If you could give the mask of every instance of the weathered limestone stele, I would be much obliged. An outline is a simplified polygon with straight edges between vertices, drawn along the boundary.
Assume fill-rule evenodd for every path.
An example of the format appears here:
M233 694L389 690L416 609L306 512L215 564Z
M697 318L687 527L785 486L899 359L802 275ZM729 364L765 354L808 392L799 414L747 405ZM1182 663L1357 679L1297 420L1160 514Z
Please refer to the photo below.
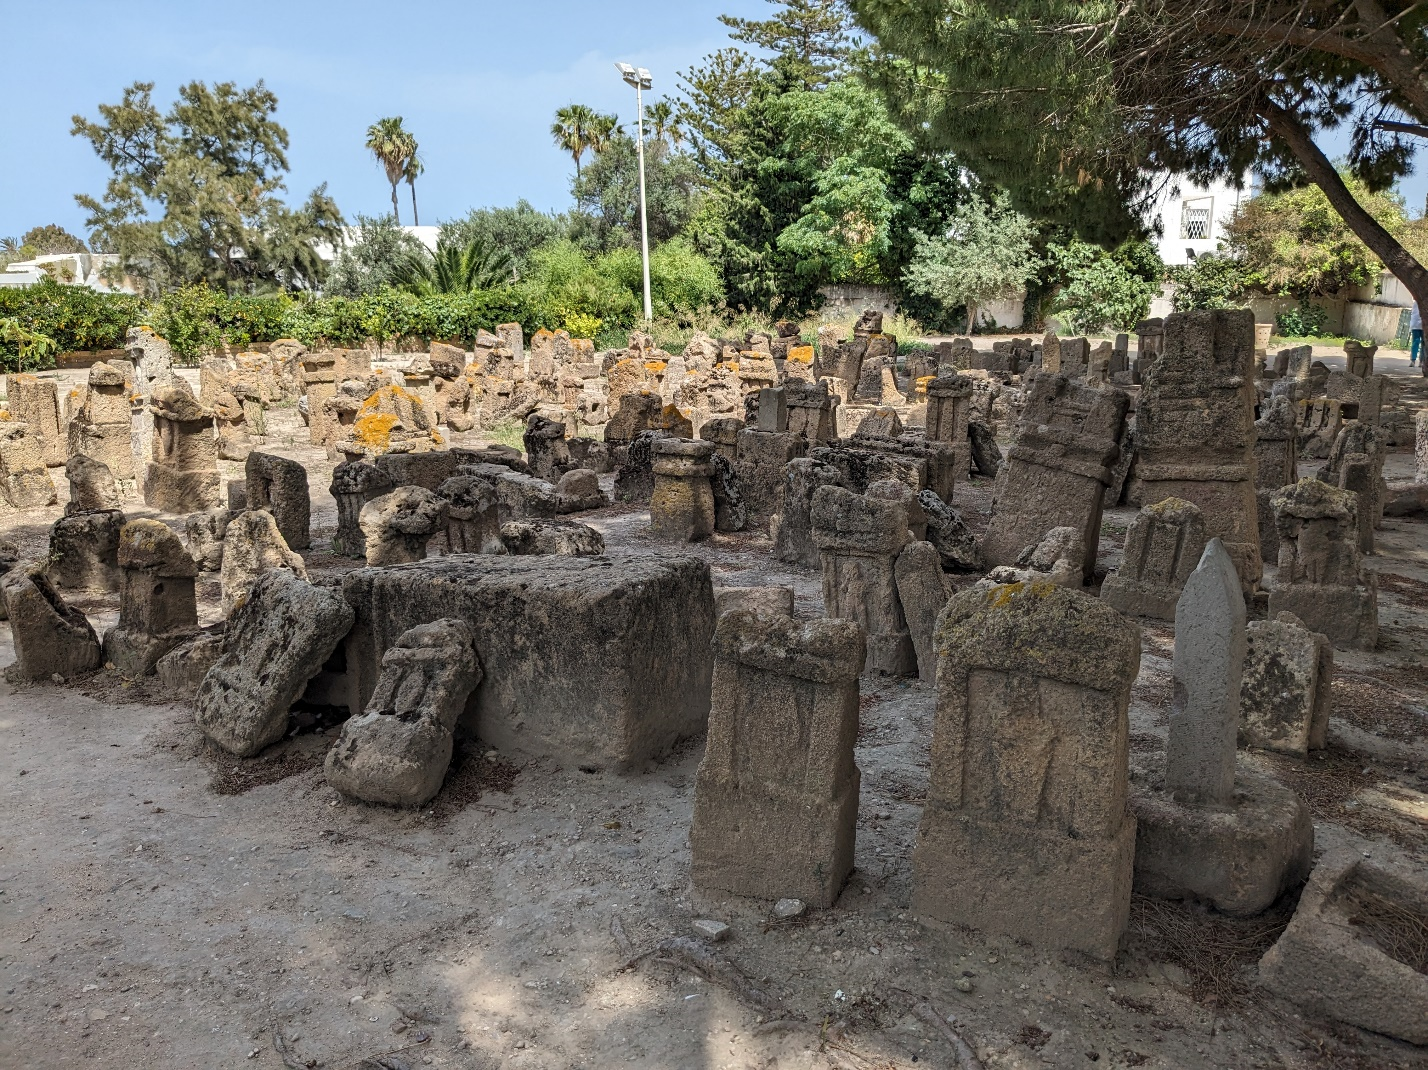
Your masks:
M698 774L691 831L692 877L695 889L768 899L797 898L818 909L833 906L853 866L860 778L853 754L858 730L859 676L864 656L862 629L853 621L824 619L803 622L737 610L720 617L714 640L715 657L708 741Z
M285 569L304 581L307 577L304 558L288 547L272 514L263 510L248 510L230 519L225 528L221 566L222 601L225 615L230 616L246 602L259 578L270 570Z
M438 489L438 494L448 503L447 524L447 552L451 554L474 553L504 553L495 487L492 481L468 475L457 475L443 482Z
M1017 559L1015 566L997 566L991 569L986 578L978 582L978 587L985 589L1004 584L1023 582L1047 582L1072 589L1081 589L1084 579L1081 563L1084 558L1083 533L1075 527L1064 526L1051 529L1039 542L1026 548Z
M65 464L65 473L69 488L70 498L65 510L68 515L100 510L114 510L120 508L120 496L118 483L107 465L83 455L74 455Z
M787 463L784 468L783 506L773 525L775 557L781 561L796 563L809 567L819 567L820 552L813 536L812 503L814 495L820 487L840 485L840 476L836 467L805 457L800 457Z
M1277 562L1278 550L1278 537L1271 500L1280 488L1298 482L1298 437L1297 414L1291 401L1286 395L1274 395L1262 407L1263 415L1255 423L1255 448L1257 516L1262 561Z
M894 562L908 538L907 511L902 503L854 493L841 487L825 486L814 492L812 504L813 537L820 551L825 612L828 617L855 621L862 626L866 639L866 670L894 675L913 675L917 668L916 655L898 594Z
M557 554L580 556L599 556L606 550L603 536L590 525L575 521L551 519L510 520L500 526L500 538L504 552L515 555L534 555Z
M1164 322L1164 351L1144 377L1137 412L1137 457L1135 467L1135 500L1149 504L1173 497L1194 503L1201 511L1207 537L1219 537L1233 558L1245 589L1256 587L1263 571L1258 536L1255 467L1254 317L1249 310L1200 310L1170 315Z
M566 438L566 428L564 423L546 418L538 413L531 413L527 418L523 442L532 474L542 479L557 479L573 466Z
M1123 565L1103 582L1101 598L1123 613L1167 620L1175 620L1175 608L1186 581L1199 563L1207 540L1202 515L1198 507L1180 499L1170 498L1142 508L1130 525L1126 541Z
M7 407L12 419L27 424L31 435L38 443L45 467L61 467L66 461L66 441L61 431L58 386L54 379L37 377L31 374L6 375Z
M197 568L178 536L166 524L150 519L136 519L122 525L116 559L122 575L119 622L104 635L103 648L105 658L124 676L136 677L153 672L156 660L193 635L198 626L195 581Z
M1326 853L1316 865L1287 929L1259 962L1259 983L1310 1013L1419 1045L1428 1045L1428 978L1421 966L1395 958L1390 949L1399 941L1376 939L1379 934L1403 933L1410 926L1428 929L1428 883L1422 872L1400 862L1345 847Z
M289 710L352 627L355 612L336 589L316 587L285 569L276 569L263 574L229 620L221 657L204 678L196 699L196 722L206 735L224 749L241 757L250 757L283 737L287 727Z
M948 600L950 592L943 578L940 555L931 542L913 541L904 546L895 561L895 574L899 601L914 645L919 675L922 682L935 683L937 667L934 638L936 620Z
M368 502L360 511L359 522L366 544L366 560L368 565L387 565L423 560L426 556L427 544L436 533L446 528L448 505L445 499L422 487L409 485L399 487Z
M83 455L107 466L125 494L132 494L135 489L136 471L131 433L131 416L123 370L108 363L98 362L90 367L87 382L77 408L73 409L68 427L68 457Z
M1070 525L1083 532L1082 578L1091 580L1099 545L1104 492L1111 479L1110 467L1115 463L1130 397L1123 390L1090 388L1059 375L1043 373L1035 378L993 507L993 513L980 547L987 565L1013 565L1026 547L1038 543L1052 528Z
M1310 477L1277 492L1271 499L1280 541L1278 571L1269 595L1269 612L1272 617L1286 611L1295 615L1311 630L1326 635L1338 648L1373 649L1378 639L1377 574L1362 571L1358 537L1356 495Z
M696 558L654 552L627 559L567 556L464 555L431 559L402 567L357 569L344 577L344 593L359 615L347 651L348 672L355 677L355 714L373 693L382 656L408 628L446 618L462 619L472 626L485 673L460 728L504 752L549 755L564 764L619 769L637 768L686 738L704 732L709 706L714 608L708 565Z
M1136 819L1135 888L1139 893L1162 898L1203 901L1228 914L1246 916L1261 912L1307 876L1312 862L1314 832L1309 812L1299 797L1273 779L1236 767L1236 742L1240 718L1241 684L1246 648L1245 607L1241 576L1218 536L1208 542L1200 563L1186 583L1175 616L1174 692L1163 782L1137 787L1131 798Z
M188 551L200 572L220 572L222 568L224 541L229 522L239 513L223 507L190 514L185 519L185 539Z
M973 572L982 570L980 549L975 536L955 508L948 504L933 491L925 489L917 496L927 524L927 539L938 552L944 569Z
M98 669L103 660L99 639L83 613L68 605L46 577L43 564L33 563L13 568L0 579L0 597L10 622L16 661L4 671L8 680L47 681L57 674L67 679L76 674Z
M18 510L51 505L57 501L57 489L46 467L42 441L36 438L28 424L4 420L0 425L0 494L9 505Z
M1141 660L1139 628L1096 598L1047 583L1030 583L963 592L949 603L937 625L938 691L929 791L913 857L913 908L918 915L1024 939L1041 948L1070 948L1107 960L1114 956L1129 915L1136 822L1127 812L1129 694Z
M1325 636L1310 631L1292 614L1280 613L1275 620L1253 621L1247 625L1247 653L1240 697L1241 718L1239 743L1306 758L1310 750L1324 750L1332 706L1333 646Z
M482 675L470 628L460 620L445 619L408 629L384 655L376 689L362 714L346 720L336 744L328 751L324 769L327 782L343 794L369 802L400 806L421 806L437 795L453 755L455 726Z
M307 470L300 462L270 454L255 452L248 455L245 465L246 508L250 510L264 510L271 513L288 547L299 552L310 547L310 494Z
M352 460L335 466L329 490L337 504L338 521L337 532L332 541L333 552L342 556L364 558L366 553L366 540L360 524L361 511L368 502L392 489L393 483L387 474L366 461Z
M67 515L57 520L52 527L46 571L55 586L62 589L96 592L111 592L121 590L121 576L118 558L120 531L125 522L124 514L117 510L97 510Z
M182 380L175 380L175 385L155 387L150 405L153 421L152 459L145 473L143 492L145 503L156 510L170 513L185 514L219 505L222 501L216 438L213 427L213 411L199 403Z
M715 530L715 503L711 482L711 460L716 444L707 441L666 438L655 442L652 463L654 483L650 501L651 529L657 537L683 542L696 541L710 536Z

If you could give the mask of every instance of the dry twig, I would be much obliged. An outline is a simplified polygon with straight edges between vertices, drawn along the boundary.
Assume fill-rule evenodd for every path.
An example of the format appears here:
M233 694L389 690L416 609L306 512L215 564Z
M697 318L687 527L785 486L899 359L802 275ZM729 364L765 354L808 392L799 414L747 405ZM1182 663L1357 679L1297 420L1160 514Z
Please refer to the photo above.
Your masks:
M913 1012L919 1019L935 1028L953 1048L956 1065L961 1070L985 1070L975 1051L952 1026L948 1016L944 1016L927 1000L914 1005Z

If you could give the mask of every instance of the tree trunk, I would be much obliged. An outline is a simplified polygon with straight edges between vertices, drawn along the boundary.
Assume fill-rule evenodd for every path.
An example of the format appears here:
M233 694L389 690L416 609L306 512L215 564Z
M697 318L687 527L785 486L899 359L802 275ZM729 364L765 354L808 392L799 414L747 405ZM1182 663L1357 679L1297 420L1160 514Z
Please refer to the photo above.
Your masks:
M1421 307L1428 308L1428 272L1355 198L1332 163L1297 119L1274 103L1267 101L1259 108L1272 134L1287 146L1313 182L1320 187L1333 207L1355 234L1409 290Z
M414 226L420 226L417 208L417 201L415 195L414 181L410 184L410 186L413 209Z
M975 323L975 319L977 308L976 302L969 301L967 305L967 325L966 332L969 338L972 336Z
M400 226L399 207L397 193L397 185L394 181L391 186L391 191L394 219L399 227Z

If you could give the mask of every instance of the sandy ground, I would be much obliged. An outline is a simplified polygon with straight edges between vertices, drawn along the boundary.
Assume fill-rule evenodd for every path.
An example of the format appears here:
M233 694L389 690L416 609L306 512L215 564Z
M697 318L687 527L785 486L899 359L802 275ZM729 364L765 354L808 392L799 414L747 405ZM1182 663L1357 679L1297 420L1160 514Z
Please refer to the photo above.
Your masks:
M909 913L910 855L926 786L934 692L915 681L865 681L857 759L863 775L855 874L835 909L778 923L765 902L697 902L689 886L688 830L702 739L635 775L592 774L466 745L433 806L417 813L347 803L323 783L320 760L336 734L331 720L310 712L295 735L252 761L208 749L180 698L102 672L72 688L0 686L0 813L0 1068L138 1067L519 1068L895 1068L956 1066L949 1043L913 1012L929 1000L978 1051L987 1067L1378 1068L1428 1065L1426 1053L1355 1030L1308 1021L1253 987L1254 965L1292 913L1293 897L1260 918L1238 923L1192 907L1137 898L1124 950L1113 965L1040 952L1017 941L923 923ZM1390 519L1379 534L1383 647L1372 655L1341 655L1330 750L1306 763L1258 753L1242 757L1304 793L1314 812L1319 847L1342 843L1423 863L1428 842L1428 671L1428 524ZM793 584L800 616L822 612L818 574L772 562L767 540L738 534L695 547L720 585ZM1160 760L1167 725L1173 629L1148 622L1132 711L1132 762L1142 769ZM309 462L314 490L314 572L352 567L322 552L335 522L325 460L303 443L295 412L276 412L269 449ZM693 918L718 918L732 927L710 981L654 951L661 940L690 934ZM647 548L647 512L612 508L591 516L617 554ZM58 508L4 519L0 532L38 553ZM958 488L957 503L976 527L985 523L990 485L976 480ZM1114 568L1131 510L1106 515L1101 566ZM114 603L86 603L97 627L114 620ZM13 658L8 624L0 624L0 665ZM203 587L205 616L216 614L216 583ZM1410 470L1402 451L1391 458L1390 479Z

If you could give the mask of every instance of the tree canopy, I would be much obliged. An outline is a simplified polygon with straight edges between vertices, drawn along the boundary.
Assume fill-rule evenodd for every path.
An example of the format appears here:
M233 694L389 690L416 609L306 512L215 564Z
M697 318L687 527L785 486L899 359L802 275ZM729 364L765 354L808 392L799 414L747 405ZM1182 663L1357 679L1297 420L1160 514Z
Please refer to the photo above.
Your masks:
M877 40L880 79L903 122L954 153L985 180L1008 188L1022 211L1070 222L1084 237L1114 241L1138 231L1158 174L1238 181L1253 167L1279 188L1315 182L1354 232L1422 300L1428 300L1428 271L1358 202L1316 139L1346 123L1353 137L1348 169L1371 190L1383 189L1408 171L1412 154L1404 137L1428 124L1428 35L1428 9L1406 0L1277 0L1249 5L1233 0L974 0L950 6L942 0L850 0L860 22Z
M204 281L223 290L307 289L319 284L326 270L313 249L320 243L339 243L343 218L323 185L314 190L303 205L292 210L279 197L287 169L288 132L273 119L278 99L261 81L245 89L231 83L188 83L166 115L151 101L153 83L135 83L126 89L119 104L99 105L100 121L74 116L72 134L85 138L113 172L102 198L80 194L75 199L87 211L92 247L119 255L118 274L141 279L153 291Z

